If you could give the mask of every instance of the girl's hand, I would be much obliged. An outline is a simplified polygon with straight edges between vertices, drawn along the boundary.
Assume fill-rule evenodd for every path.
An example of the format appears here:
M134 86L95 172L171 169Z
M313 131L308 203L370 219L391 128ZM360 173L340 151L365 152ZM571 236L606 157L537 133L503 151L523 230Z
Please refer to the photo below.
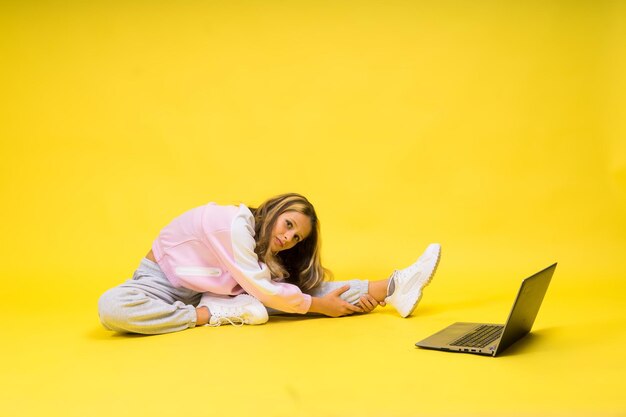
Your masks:
M364 313L368 313L374 310L379 304L383 305L385 303L380 303L370 295L368 294L364 294L366 295L361 296L358 303L357 303L362 309Z
M350 289L349 284L337 289L322 297L312 297L310 312L317 312L332 317L337 317L363 312L363 308L349 303L340 298L340 295Z

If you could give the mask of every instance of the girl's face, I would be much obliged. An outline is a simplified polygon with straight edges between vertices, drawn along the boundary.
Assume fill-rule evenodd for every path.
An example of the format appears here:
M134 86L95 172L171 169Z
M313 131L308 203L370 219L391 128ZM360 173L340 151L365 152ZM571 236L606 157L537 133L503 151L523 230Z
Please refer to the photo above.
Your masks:
M272 230L270 242L270 250L275 253L292 248L298 243L307 238L311 232L312 227L310 218L308 216L296 211L287 211L278 216L277 220Z

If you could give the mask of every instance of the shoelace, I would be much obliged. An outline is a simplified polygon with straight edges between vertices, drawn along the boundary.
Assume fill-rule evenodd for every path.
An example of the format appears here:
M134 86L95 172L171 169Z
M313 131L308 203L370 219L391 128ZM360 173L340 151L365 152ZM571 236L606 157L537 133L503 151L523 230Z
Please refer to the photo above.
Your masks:
M227 323L232 325L236 327L239 327L245 325L244 320L239 317L232 317L234 318L223 316L225 317L219 317L217 323L213 324L208 323L207 325L213 327L217 327Z
M235 308L235 311L232 311L232 307L231 309L220 309L211 315L215 318L217 322L213 324L206 324L212 327L217 327L223 324L230 324L237 327L245 325L245 320L241 316L244 312L240 308ZM231 310L230 312L227 310Z

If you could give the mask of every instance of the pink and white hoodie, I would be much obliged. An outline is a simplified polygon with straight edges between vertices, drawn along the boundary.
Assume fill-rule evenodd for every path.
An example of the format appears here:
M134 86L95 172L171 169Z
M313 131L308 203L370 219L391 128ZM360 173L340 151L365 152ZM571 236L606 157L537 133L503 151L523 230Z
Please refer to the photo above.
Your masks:
M158 264L173 286L189 288L195 291L226 295L237 295L245 292L259 299L264 305L284 312L305 314L309 309L311 304L311 296L303 293L296 285L272 281L270 272L266 265L259 261L254 249L256 245L254 227L254 218L251 212L245 205L235 206L221 206L214 203L208 204L188 211L176 218L160 232L152 247L153 253Z

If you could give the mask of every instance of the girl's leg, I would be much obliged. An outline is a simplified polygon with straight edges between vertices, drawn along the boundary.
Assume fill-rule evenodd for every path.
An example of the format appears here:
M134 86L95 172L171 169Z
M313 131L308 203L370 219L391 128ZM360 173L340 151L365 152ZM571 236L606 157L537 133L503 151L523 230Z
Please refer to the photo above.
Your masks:
M350 303L354 304L358 302L362 295L368 294L374 298L379 303L383 301L387 295L387 290L389 283L389 278L387 279L374 281L360 280L355 279L346 281L326 281L316 288L308 293L311 295L317 297L321 297L337 289L346 285L350 286L350 289L341 295L341 298Z
M438 266L441 250L441 246L435 243L428 246L426 250L415 263L403 269L395 270L389 278L375 281L356 280L324 282L319 286L308 293L313 296L321 297L345 285L349 285L350 289L342 294L341 298L350 303L356 304L362 296L368 294L379 303L384 302L394 307L402 317L407 317L412 313L421 299L423 290L431 281ZM268 308L268 313L272 315L281 313Z
M144 259L131 280L104 293L99 300L99 313L102 324L108 329L119 332L129 332L147 334L158 334L178 331L197 326L197 315L195 305L199 302L201 294L184 288L173 288L156 263Z
M374 281L360 280L355 279L346 281L324 281L316 288L308 292L311 296L318 297L322 297L341 287L347 285L351 288L342 294L341 298L352 304L356 304L362 296L368 294L374 298L379 303L383 301L387 295L387 288L389 284L389 278L387 279ZM273 315L285 314L283 312L269 308L267 308L268 314Z
M395 270L388 279L376 281L365 281L368 285L367 293L379 303L389 304L395 308L402 317L406 317L412 314L422 297L423 290L431 281L435 273L440 259L441 251L441 244L434 243L429 245L421 256L411 265L403 269ZM352 287L354 281L346 282L335 282L333 286L325 288L322 287L322 291L330 288L331 291L339 286L348 283L352 288L347 292L348 296L344 299L351 303L355 303L354 297L356 297L357 302L362 292L358 297Z
M122 333L159 334L179 331L196 326L196 313L195 308L180 301L175 301L171 303L155 298L139 289L127 288L121 286L109 290L102 295L99 301L99 311L100 319L105 328Z
M388 279L373 281L369 281L369 286L368 293L379 303L383 302L390 292L391 292L389 287L391 278L386 278Z
M359 301L360 297L368 293L369 287L369 282L365 280L361 280L353 279L355 280L341 281L323 281L320 285L309 292L310 295L314 297L322 297L343 286L347 285L350 287L345 293L341 294L341 298L349 303L354 304Z

